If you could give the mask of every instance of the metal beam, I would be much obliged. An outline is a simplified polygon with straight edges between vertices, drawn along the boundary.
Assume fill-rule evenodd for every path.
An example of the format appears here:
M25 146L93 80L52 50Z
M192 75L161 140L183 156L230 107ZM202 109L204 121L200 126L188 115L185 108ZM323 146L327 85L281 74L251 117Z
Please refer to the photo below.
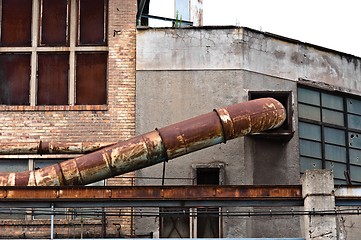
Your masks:
M134 207L162 207L181 206L186 207L209 206L295 206L303 206L302 191L300 186L247 186L243 185L231 186L208 186L191 185L187 186L127 186L115 187L111 186L103 187L83 187L81 186L73 187L0 187L0 202L3 207L50 207L52 203L56 208L61 207Z
M335 187L335 193L336 203L335 201L336 206L356 206L360 207L361 205L361 186L343 186L339 187Z

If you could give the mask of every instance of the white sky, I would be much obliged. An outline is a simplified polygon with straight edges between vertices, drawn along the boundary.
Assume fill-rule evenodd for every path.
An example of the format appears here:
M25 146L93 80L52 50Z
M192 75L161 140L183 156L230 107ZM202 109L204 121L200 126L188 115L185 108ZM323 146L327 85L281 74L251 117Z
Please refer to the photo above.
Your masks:
M347 53L361 57L361 0L246 0L203 0L203 5L204 25L234 25L247 27L276 34L332 49ZM174 0L150 0L150 14L155 15L174 18ZM152 26L159 26L156 22Z

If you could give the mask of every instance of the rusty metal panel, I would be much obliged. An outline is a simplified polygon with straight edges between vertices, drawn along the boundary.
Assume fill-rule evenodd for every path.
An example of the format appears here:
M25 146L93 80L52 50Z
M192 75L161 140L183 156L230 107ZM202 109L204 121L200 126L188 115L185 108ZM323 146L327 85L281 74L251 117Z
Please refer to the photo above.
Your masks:
M79 41L79 45L106 45L106 6L106 0L79 0Z
M0 54L0 104L9 105L29 105L30 78L30 54Z
M69 59L69 53L56 54L52 54L42 53L38 55L38 84L37 105L68 105L68 81Z
M146 200L167 201L171 200L200 201L211 200L215 201L238 200L250 200L261 199L270 201L282 199L287 200L302 199L302 187L299 185L269 185L251 186L247 185L215 186L202 186L190 185L188 186L127 186L83 187L84 186L71 187L0 187L0 201L16 201L20 200L33 201L43 200L64 201L79 201L86 200L90 201L109 200L130 200L134 201L141 200Z
M32 4L32 0L3 0L0 3L2 8L1 31L1 46L15 46L19 47L24 46L31 46L31 36Z
M41 23L41 44L48 45L68 45L68 0L56 0L58 1L50 0L42 0Z
M107 93L106 89L107 83L107 53L77 53L76 56L76 104L79 105L86 104L91 105L97 105L106 104L107 100Z

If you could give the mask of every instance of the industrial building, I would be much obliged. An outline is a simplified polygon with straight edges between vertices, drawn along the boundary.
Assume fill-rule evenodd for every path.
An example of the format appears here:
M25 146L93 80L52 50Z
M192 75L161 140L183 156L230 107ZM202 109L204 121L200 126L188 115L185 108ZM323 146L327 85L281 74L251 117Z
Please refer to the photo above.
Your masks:
M205 27L201 28L185 28L137 29L137 79L136 132L145 132L159 125L165 125L193 115L236 102L242 102L261 97L272 97L279 100L288 109L287 121L278 130L256 134L205 150L166 164L166 177L175 178L164 181L168 185L179 184L254 185L291 185L300 184L300 176L308 169L333 169L335 184L359 184L360 176L360 144L359 138L361 118L359 110L360 106L360 61L357 57L279 36L246 28L230 27ZM273 218L228 220L224 217L219 224L224 230L214 231L212 237L304 237L299 218L289 218L277 219ZM137 171L137 176L159 176L162 171L162 165ZM162 217L158 221L148 221L149 229L165 234L166 230L159 228L162 224ZM136 184L161 184L160 180L154 181L138 179ZM233 208L221 208L222 212L238 212ZM197 232L186 228L184 235ZM145 223L144 219L137 219L142 227ZM155 110L153 106L161 106Z
M117 177L104 179L87 186L62 187L12 186L24 181L1 177L0 238L139 238L239 238L358 239L360 228L358 185L361 181L361 84L361 61L358 57L280 36L243 27L190 27L178 26L167 28L136 27L136 22L145 22L150 16L139 12L146 7L146 1L124 0L71 0L67 1L3 0L1 4L0 87L0 172L29 172L43 174L39 169L71 159L85 159L89 152L130 138L166 126L234 104L269 97L277 100L285 107L286 119L278 129L253 133L178 158ZM184 152L189 153L188 144L184 143ZM184 137L180 128L177 136ZM204 138L210 138L211 134L206 132ZM51 16L54 11L58 13L56 18ZM36 179L33 185L42 185Z

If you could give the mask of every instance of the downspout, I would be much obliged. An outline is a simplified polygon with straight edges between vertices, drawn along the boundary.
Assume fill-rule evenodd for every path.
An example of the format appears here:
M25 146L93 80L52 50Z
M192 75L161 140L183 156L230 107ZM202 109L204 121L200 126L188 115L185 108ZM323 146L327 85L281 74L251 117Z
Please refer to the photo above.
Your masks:
M158 129L85 155L40 169L32 171L7 173L0 173L0 186L49 186L72 185L84 185L129 172L150 166L202 149L242 136L275 128L280 127L286 118L286 111L282 104L272 98L262 98L230 106L162 128Z

